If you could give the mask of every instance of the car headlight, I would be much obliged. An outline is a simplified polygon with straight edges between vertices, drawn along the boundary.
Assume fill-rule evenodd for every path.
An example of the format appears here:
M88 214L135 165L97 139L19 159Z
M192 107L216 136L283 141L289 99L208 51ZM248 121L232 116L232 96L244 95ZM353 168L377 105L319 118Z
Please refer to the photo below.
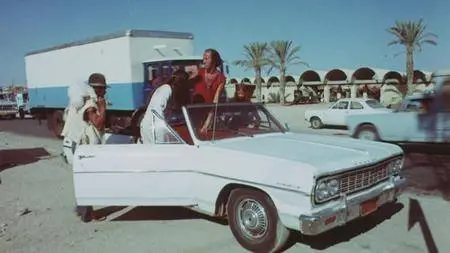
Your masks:
M388 168L389 174L394 175L398 175L403 167L404 159L402 156L401 158L397 158L388 163Z
M339 179L322 179L324 180L319 180L316 185L315 192L315 197L316 201L324 201L332 198L339 194L339 190L340 184L338 180Z

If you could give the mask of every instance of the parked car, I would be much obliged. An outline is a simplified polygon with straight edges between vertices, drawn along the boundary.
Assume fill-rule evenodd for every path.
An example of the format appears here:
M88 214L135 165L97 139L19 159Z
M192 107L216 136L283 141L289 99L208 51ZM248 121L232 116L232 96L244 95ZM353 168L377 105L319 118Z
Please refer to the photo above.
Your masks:
M330 105L329 108L323 109L306 110L305 115L305 121L312 126L311 127L315 129L319 129L327 125L342 126L346 126L346 119L348 115L363 114L372 115L370 114L388 113L393 111L388 109L381 104L375 99L351 98L339 99L336 103Z
M397 145L336 137L291 133L262 104L240 103L224 103L216 106L208 104L189 105L183 108L183 116L169 123L152 110L155 121L153 129L148 129L156 138L156 144L130 144L130 138L109 134L106 145L80 145L74 155L73 171L75 199L80 210L88 210L79 214L84 221L89 221L92 206L180 206L213 216L227 219L233 235L244 248L253 252L271 252L282 247L286 242L291 230L298 231L306 235L317 235L374 212L381 206L395 201L405 180L400 174L403 163L403 151ZM205 134L199 134L202 123L209 113L213 114L213 127Z
M14 98L14 94L11 92L4 92L0 90L0 118L4 118L15 119L18 111L17 104Z
M450 106L448 102L450 99L450 91L447 87L450 85L442 85L437 88L436 93L412 96L405 99L399 109L390 114L362 115L352 115L347 118L347 126L349 130L349 135L355 138L377 141L381 141L401 143L419 143L423 144L430 143L450 143Z

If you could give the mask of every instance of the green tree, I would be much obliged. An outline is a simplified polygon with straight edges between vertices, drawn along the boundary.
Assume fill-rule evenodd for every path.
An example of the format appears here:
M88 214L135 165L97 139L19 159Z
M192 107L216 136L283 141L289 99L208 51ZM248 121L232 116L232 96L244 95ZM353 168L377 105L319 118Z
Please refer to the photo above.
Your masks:
M241 60L237 60L233 62L234 65L242 67L246 70L253 69L255 73L256 85L256 95L258 102L262 101L261 91L262 85L262 80L261 75L263 67L269 66L269 62L267 59L267 55L269 47L267 43L257 42L252 42L244 46L244 55L245 59Z
M408 92L407 93L409 96L414 90L413 84L414 72L414 52L421 52L424 44L437 45L437 41L438 35L431 33L426 33L426 25L424 24L422 18L418 21L396 21L394 26L389 28L388 32L395 36L395 40L394 40L388 44L389 46L394 45L401 45L405 47L406 53L406 61L407 83Z
M269 73L274 69L278 69L280 76L280 87L279 91L280 95L280 103L285 105L286 74L288 66L303 64L309 67L310 66L305 62L301 61L299 56L297 55L300 50L300 46L295 46L291 40L278 40L270 43L270 49L268 58L270 65Z

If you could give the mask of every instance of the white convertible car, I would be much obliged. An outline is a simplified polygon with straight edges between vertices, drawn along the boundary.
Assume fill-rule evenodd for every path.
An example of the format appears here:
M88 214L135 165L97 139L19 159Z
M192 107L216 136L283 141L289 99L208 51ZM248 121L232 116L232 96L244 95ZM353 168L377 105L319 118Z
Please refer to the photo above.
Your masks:
M326 125L341 126L346 126L346 120L347 116L352 115L369 115L373 114L388 113L393 111L387 108L380 104L377 100L373 99L353 98L346 98L338 100L336 103L330 105L329 108L323 109L306 110L305 115L305 119L306 123L311 125L311 127L315 129L319 129Z
M227 219L234 237L246 249L255 252L272 252L283 247L291 230L307 235L317 235L375 211L384 204L395 201L405 180L400 174L403 163L403 151L396 145L335 137L291 133L274 118L263 105L246 103L225 103L217 106L207 104L183 106L183 118L176 122L167 122L154 112L156 128L150 130L157 139L157 144L130 144L82 145L77 148L74 158L73 169L76 204L81 207L102 206L181 206L210 215ZM205 134L200 134L199 130L208 113L213 113L213 127Z

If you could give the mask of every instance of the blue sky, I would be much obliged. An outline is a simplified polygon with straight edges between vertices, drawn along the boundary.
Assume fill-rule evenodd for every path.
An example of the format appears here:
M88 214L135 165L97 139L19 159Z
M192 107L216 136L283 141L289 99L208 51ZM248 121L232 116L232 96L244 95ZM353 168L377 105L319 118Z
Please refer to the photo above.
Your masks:
M367 66L404 71L404 55L392 57L403 49L399 46L388 47L387 43L391 41L393 37L385 31L398 19L402 20L423 18L427 24L428 31L439 35L439 46L426 46L424 52L415 55L416 68L430 71L449 68L450 32L448 28L450 0L380 0L374 1L352 0L226 0L221 1L209 0L166 0L162 1L150 0L98 0L94 1L82 0L75 1L59 0L0 0L0 84L25 83L24 54L29 51L72 41L132 28L192 32L195 37L195 50L198 55L206 48L212 47L218 49L224 59L231 61L242 58L242 48L245 43L256 41L269 41L277 39L288 39L301 46L300 57L314 68L326 70L337 67L352 68ZM251 72L246 73L242 70L231 66L230 71L231 76L252 76ZM298 76L306 67L294 66L287 71Z

